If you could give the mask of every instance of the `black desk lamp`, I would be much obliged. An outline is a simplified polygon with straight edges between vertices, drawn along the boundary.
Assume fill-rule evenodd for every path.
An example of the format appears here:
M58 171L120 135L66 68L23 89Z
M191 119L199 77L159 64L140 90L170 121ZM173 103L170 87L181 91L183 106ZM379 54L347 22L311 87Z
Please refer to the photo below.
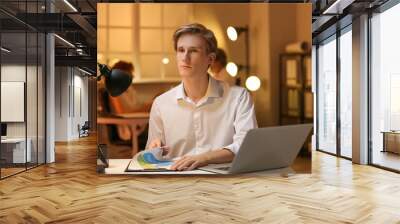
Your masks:
M132 74L120 69L114 69L110 70L107 66L103 64L97 63L99 67L100 74L97 78L97 81L100 81L102 76L106 77L105 78L106 88L108 92L109 92L111 96L119 96L128 89L132 82ZM107 151L107 145L101 144L97 146L97 172L101 173L105 171L108 166Z
M106 65L98 63L100 74L97 78L97 81L100 81L102 76L106 77L105 78L105 82L106 88L110 95L114 97L120 95L129 88L132 82L132 74L129 73L123 70L118 69L114 69L110 70ZM99 144L97 151L97 172L101 173L105 171L108 166L108 161L107 156L108 158L107 146L104 144Z
M98 63L100 74L97 78L97 81L101 80L101 77L104 76L105 78L105 82L106 88L110 95L114 97L117 96L121 95L122 93L128 89L132 82L132 75L129 73L123 70L118 69L114 69L110 70L106 65Z

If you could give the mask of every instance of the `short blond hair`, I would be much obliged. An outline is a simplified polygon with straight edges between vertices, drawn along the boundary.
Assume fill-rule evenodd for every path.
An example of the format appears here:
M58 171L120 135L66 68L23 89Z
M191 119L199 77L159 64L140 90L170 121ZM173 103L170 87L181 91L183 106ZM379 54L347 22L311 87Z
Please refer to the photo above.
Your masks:
M174 46L175 52L177 49L177 44L178 40L182 35L189 34L198 35L202 37L206 42L207 48L207 53L216 53L217 51L217 41L213 32L205 27L204 25L197 23L193 23L191 24L183 25L176 30L173 36Z

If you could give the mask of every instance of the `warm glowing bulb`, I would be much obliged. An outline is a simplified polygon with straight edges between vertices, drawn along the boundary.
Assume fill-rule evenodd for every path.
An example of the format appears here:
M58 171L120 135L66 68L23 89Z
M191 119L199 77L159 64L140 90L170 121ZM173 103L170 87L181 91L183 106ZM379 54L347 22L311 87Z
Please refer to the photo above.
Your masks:
M230 40L235 41L237 40L238 36L237 32L235 28L231 26L230 25L227 29L227 34Z
M164 64L168 64L169 63L169 59L166 57L165 56L162 60L163 65Z
M230 63L227 63L226 68L227 71L230 76L235 77L237 75L238 69L238 68L236 64L232 62L228 62Z
M246 88L251 91L255 91L259 89L261 84L261 83L260 79L256 76L252 76L248 77L245 84L246 84Z

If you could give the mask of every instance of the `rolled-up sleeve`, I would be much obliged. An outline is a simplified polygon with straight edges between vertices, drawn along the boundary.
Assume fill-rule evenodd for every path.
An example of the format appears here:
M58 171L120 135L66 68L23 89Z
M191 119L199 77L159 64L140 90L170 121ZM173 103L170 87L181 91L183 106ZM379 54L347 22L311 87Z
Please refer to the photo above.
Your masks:
M150 142L154 140L155 139L160 139L163 144L165 144L165 140L164 129L161 117L160 109L157 102L157 98L156 100L154 100L150 113L149 122L148 141L147 139L146 150L149 146Z
M253 101L251 96L247 90L243 90L238 102L236 109L235 117L234 122L234 128L235 132L233 138L233 143L222 148L227 149L231 151L236 155L238 152L241 144L247 132L252 129L257 128L257 123Z

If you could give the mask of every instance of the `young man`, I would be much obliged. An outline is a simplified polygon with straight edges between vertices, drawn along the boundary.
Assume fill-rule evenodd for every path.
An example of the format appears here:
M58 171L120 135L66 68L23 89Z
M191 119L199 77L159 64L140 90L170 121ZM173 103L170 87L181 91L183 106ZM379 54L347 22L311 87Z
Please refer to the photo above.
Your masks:
M231 162L236 154L247 131L257 127L253 103L249 94L243 87L231 87L227 84L214 79L206 72L214 60L217 47L217 42L213 32L200 24L189 24L181 27L176 30L173 37L176 53L178 70L182 80L181 84L156 98L153 103L150 115L147 148L165 146L167 157L171 159L181 157L173 164L172 169L179 170L190 170L213 163L224 163Z

